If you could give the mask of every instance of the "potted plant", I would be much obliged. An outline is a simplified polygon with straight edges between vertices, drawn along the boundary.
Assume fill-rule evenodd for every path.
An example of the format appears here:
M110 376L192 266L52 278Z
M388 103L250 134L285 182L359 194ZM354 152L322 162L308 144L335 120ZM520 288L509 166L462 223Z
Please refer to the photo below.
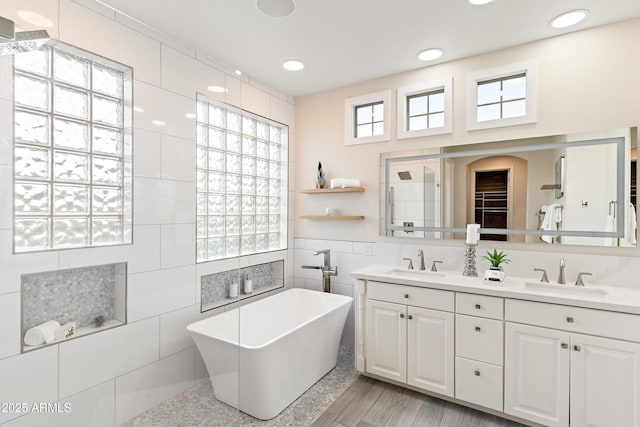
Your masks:
M507 257L507 255L502 251L499 252L494 248L493 252L487 251L483 258L489 261L491 265L489 270L485 274L485 280L503 282L505 277L501 264L507 264L511 261Z

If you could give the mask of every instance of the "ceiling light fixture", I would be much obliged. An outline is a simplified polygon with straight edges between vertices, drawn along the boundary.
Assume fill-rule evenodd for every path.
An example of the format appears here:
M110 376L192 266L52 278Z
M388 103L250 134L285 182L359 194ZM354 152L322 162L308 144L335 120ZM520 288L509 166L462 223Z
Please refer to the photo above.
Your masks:
M553 28L560 29L569 27L577 24L586 18L588 14L588 10L582 9L578 10L575 10L564 13L554 18L550 23Z
M208 90L211 92L216 93L225 93L229 90L221 86L215 85L211 85L213 86L208 86L207 89Z
M256 3L257 8L264 14L268 16L280 18L290 15L295 10L295 5L292 0L257 0Z
M186 113L185 116L187 119L194 119L196 118L196 114L194 113Z
M53 26L53 24L51 20L40 14L30 11L24 10L20 10L16 13L22 20L32 25L39 27L49 28Z
M299 71L305 68L304 64L300 61L296 60L286 60L288 61L284 61L282 65L285 70L292 71Z
M241 71L236 69L235 72L236 75L241 76L242 74L242 72Z
M492 2L494 0L468 0L470 4L475 5L484 5Z
M443 52L442 49L436 48L429 48L418 53L417 56L419 60L424 61L431 61L437 59L442 56Z

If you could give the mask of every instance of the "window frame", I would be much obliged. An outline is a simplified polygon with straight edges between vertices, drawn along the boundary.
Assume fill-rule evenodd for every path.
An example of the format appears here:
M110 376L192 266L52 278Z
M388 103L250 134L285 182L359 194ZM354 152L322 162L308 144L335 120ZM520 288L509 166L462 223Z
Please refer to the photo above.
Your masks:
M357 145L387 141L390 139L391 118L390 115L391 108L390 103L391 98L390 91L384 91L373 93L351 98L345 99L345 145ZM380 103L383 103L383 134L364 137L356 137L356 132L357 108Z
M109 247L133 244L133 69L126 65L72 45L52 39L40 48L48 49L48 72L46 76L17 68L14 60L12 64L13 106L11 141L12 163L12 253L17 254ZM48 203L48 214L19 215L16 209L16 189L19 182L29 182L45 184L49 187ZM17 176L15 164L16 160L16 148L24 146L48 150L48 173L46 179ZM48 107L44 109L17 103L15 82L17 75L48 81ZM17 247L16 242L18 219L41 218L48 218L48 239L46 247ZM54 156L57 151L87 156L87 177L85 181L57 180L54 174ZM20 112L46 116L48 124L48 144L18 140L16 133L16 114ZM86 87L56 78L55 71L55 51L80 58L86 62L89 71ZM54 222L55 218L85 218L87 222L86 244L57 246L54 242L55 234ZM85 187L87 191L87 213L55 213L55 190L56 185ZM55 145L54 125L56 118L87 126L87 149L79 149ZM83 118L55 110L55 91L57 86L74 91L81 91L87 94L87 117ZM117 188L121 193L119 198L120 210L118 214L100 214L93 211L93 190L95 188ZM114 70L122 74L121 93L118 97L95 89L93 78L93 66ZM120 163L119 184L94 182L94 174L93 161L95 156L110 159L117 159ZM95 120L93 102L96 95L104 99L117 100L121 107L120 118L121 122L118 126L108 123ZM120 133L121 152L117 155L93 150L95 126L99 128L115 130ZM95 243L93 224L95 218L120 218L119 242Z
M536 123L537 121L538 93L538 64L537 60L529 60L521 62L489 69L472 72L467 74L467 128L469 131ZM523 74L526 78L525 115L516 117L502 118L492 120L482 121L477 121L478 101L478 85L498 80L503 81Z
M397 139L404 139L446 134L452 133L453 127L453 76L448 78L401 87L397 89ZM442 90L444 94L444 126L417 130L408 130L409 108L409 100L413 97L420 96L421 94L428 95Z
M198 129L196 143L196 216L195 238L196 264L218 261L246 256L276 252L288 249L289 197L289 126L285 124L210 98L199 93L196 98L197 108L196 125ZM265 123L270 127L277 127L280 131L280 143L260 138L256 131L255 136L245 134L242 128L243 118L257 121ZM210 105L224 110L226 119L229 111L240 116L240 131L229 131L225 120L224 128L210 124L209 116ZM227 195L238 196L239 205L237 213L229 213L225 208L223 213L209 212L209 198L210 194L222 195L227 206ZM212 147L209 143L209 135L210 129L224 132L225 141L228 131L239 136L239 151L228 150L226 145L222 148ZM257 145L261 141L273 145L279 145L279 159L272 159L272 153L268 154L269 158L261 157L256 146L254 154L248 154L243 150L244 137L253 138ZM227 233L226 221L229 216L238 218L238 248L237 253L228 254L226 250L227 237L236 235ZM273 249L270 242L271 230L270 216L277 216L271 212L270 199L279 197L278 222L279 246ZM268 177L258 175L257 163L261 160L270 163L279 162L280 177L275 179L271 175L271 166L267 164L268 170ZM211 172L224 175L225 183L223 192L209 191L208 177ZM211 237L222 239L223 247L223 256L209 257L208 241ZM218 236L209 236L208 231L210 217L223 218L223 234ZM209 151L221 152L224 157L223 169L209 168ZM239 172L227 172L226 159L228 153L239 158ZM229 191L226 181L228 174L239 177L239 189L237 193ZM243 173L243 157L255 159L254 174ZM254 197L253 213L243 214L243 196ZM244 253L242 248L243 236L253 235L253 251ZM258 216L267 216L267 231L258 233L256 220ZM252 193L244 193L243 188L243 177L252 177L254 182ZM244 233L242 218L248 216L253 216L252 233ZM257 213L257 197L265 197L267 201L267 213ZM266 235L266 249L257 249L256 235ZM258 182L261 178L267 182L266 196L258 193ZM279 180L280 185L276 196L272 195L269 183L274 180ZM204 149L206 155L204 168L198 158L200 149ZM200 171L206 172L205 191L201 186ZM200 257L200 241L205 241L205 257ZM202 134L200 128L204 128L207 134L205 144L201 143ZM204 218L204 222L200 226L205 229L207 235L200 235L199 222ZM201 209L199 199L204 196L204 214ZM202 120L204 113L201 106L207 107L206 120Z

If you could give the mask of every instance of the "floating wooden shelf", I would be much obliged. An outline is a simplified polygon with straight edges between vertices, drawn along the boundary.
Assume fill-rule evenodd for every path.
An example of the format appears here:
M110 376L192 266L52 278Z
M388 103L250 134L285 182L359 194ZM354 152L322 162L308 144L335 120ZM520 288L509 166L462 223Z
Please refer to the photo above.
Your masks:
M301 219L318 220L363 220L365 216L357 215L304 215L300 216Z
M540 187L541 190L550 190L559 189L560 187L559 185L553 184L545 184Z
M301 193L308 194L318 194L341 193L348 193L363 192L366 190L361 187L350 187L348 188L337 188L329 189L331 188L315 189L306 189L300 190Z

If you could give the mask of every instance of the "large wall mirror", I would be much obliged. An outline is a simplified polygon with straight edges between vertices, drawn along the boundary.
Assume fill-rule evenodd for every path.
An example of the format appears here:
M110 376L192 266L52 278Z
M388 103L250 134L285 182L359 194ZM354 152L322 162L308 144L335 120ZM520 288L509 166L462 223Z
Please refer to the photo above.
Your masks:
M636 247L636 191L637 127L586 134L562 135L420 150L409 152L381 154L381 189L381 234L386 236L437 239L463 239L467 223L480 223L481 240L520 242L544 245L578 245L628 247Z

